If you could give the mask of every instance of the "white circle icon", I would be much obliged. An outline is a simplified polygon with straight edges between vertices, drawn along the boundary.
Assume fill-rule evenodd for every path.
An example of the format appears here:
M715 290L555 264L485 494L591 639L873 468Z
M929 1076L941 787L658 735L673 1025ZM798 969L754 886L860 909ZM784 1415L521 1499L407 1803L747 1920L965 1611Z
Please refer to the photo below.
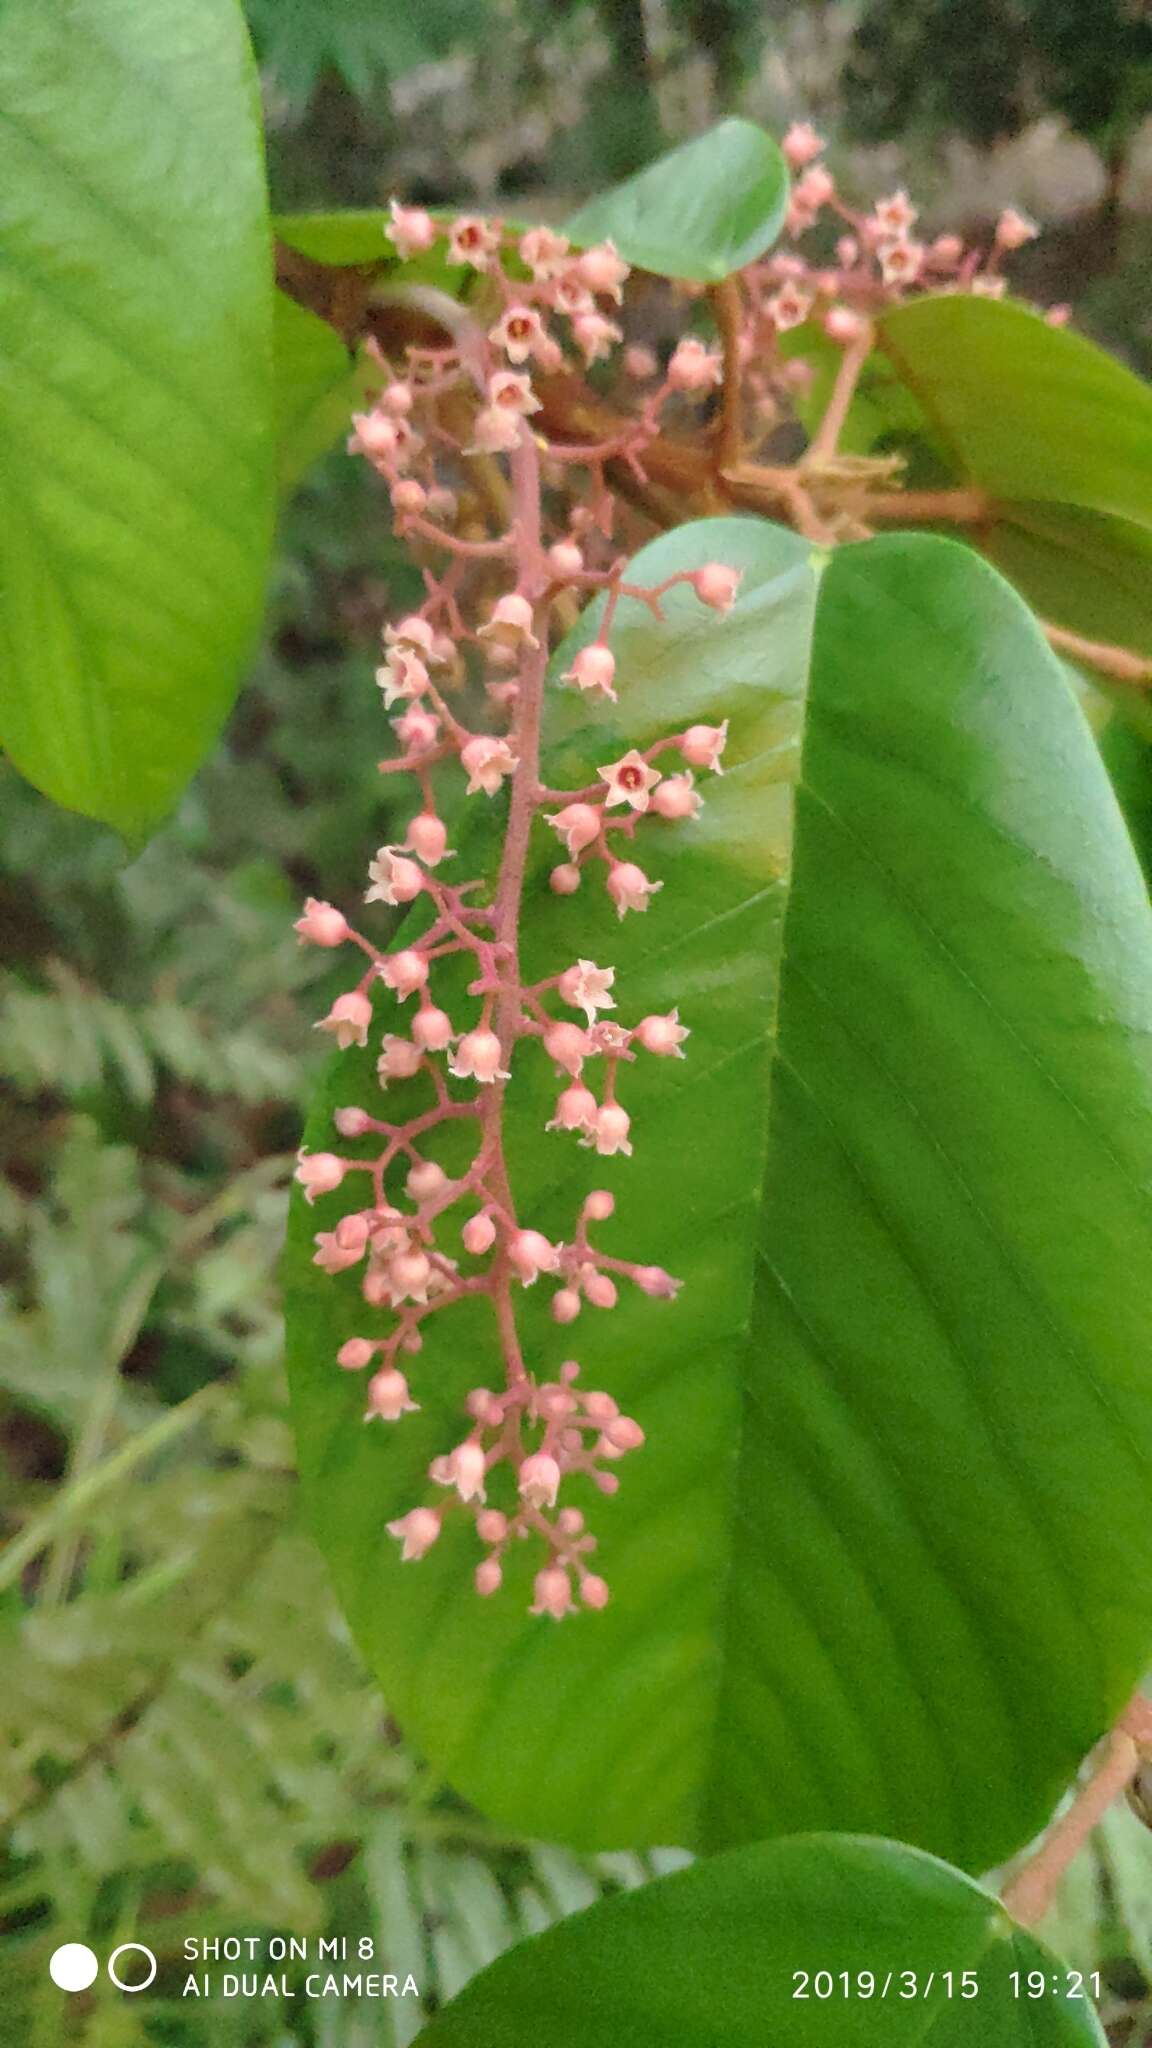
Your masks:
M126 1942L117 1947L109 1958L106 1966L108 1975L117 1988L126 1993L136 1993L147 1989L156 1978L158 1965L157 1959L153 1951L142 1943L134 1942ZM148 1958L151 1967L148 1975L140 1982L125 1982L116 1972L115 1966L119 1958L130 1952L138 1952Z
M99 1967L98 1958L91 1948L81 1943L68 1943L56 1948L49 1961L49 1975L59 1989L72 1993L87 1989L97 1977Z

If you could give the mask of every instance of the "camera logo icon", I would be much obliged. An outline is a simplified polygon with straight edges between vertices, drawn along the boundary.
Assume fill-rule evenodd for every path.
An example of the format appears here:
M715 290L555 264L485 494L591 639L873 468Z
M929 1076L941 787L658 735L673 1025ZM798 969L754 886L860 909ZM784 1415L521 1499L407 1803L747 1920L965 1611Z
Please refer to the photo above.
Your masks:
M158 1967L157 1956L144 1943L126 1941L113 1950L105 1966L111 1982L124 1993L133 1994L146 1990L155 1979ZM99 1972L99 1958L87 1944L73 1942L64 1944L55 1950L49 1961L49 1975L59 1989L76 1994L90 1987ZM121 1958L136 1953L147 1959L148 1974L132 1982L119 1973L117 1966ZM137 1973L139 1966L133 1966L133 1975Z

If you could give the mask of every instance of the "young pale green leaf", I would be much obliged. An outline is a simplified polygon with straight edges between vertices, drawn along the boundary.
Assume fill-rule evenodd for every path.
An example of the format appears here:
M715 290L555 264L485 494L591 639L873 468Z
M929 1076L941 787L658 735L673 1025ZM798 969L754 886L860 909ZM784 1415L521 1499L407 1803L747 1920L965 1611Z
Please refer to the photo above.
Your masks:
M892 309L878 322L878 345L906 396L894 401L890 380L869 377L865 402L881 432L904 426L909 393L921 409L927 438L958 481L979 486L994 502L976 537L980 546L1052 621L1092 637L1152 651L1152 497L1148 481L1152 457L1152 392L1131 371L1081 336L1057 329L1020 304L963 295L924 298Z
M565 226L570 238L583 245L611 239L630 264L653 273L705 283L717 282L760 257L778 236L788 204L790 176L774 139L753 123L730 117L703 135L674 149L620 185L588 202Z
M257 102L249 54L235 0L75 0L65 14L36 0L8 0L0 43L0 428L6 493L0 517L0 636L4 674L0 739L19 769L56 800L138 837L166 812L220 729L257 628L262 604L273 498L272 294Z
M639 583L717 558L745 571L736 608L720 619L676 589L663 626L628 601L613 626L622 702L603 711L550 692L549 778L576 788L625 749L696 721L732 720L729 752L696 824L644 827L640 859L664 886L645 915L618 924L598 883L559 904L546 885L555 845L538 845L523 918L527 977L544 978L579 955L617 966L621 1018L681 1006L689 1058L631 1065L621 1091L634 1120L635 1159L606 1161L543 1129L556 1085L535 1046L520 1053L510 1103L512 1178L524 1216L562 1238L589 1187L616 1192L606 1250L663 1264L687 1283L675 1307L628 1294L610 1315L589 1309L561 1342L538 1284L523 1296L527 1353L550 1373L568 1349L648 1432L612 1500L589 1499L613 1604L562 1626L528 1616L530 1562L519 1557L498 1600L473 1595L474 1538L453 1525L421 1564L400 1565L384 1523L427 1495L427 1461L458 1438L464 1393L500 1370L486 1314L475 1301L433 1319L410 1375L422 1410L395 1428L362 1425L363 1388L332 1364L338 1343L365 1327L354 1274L332 1280L309 1265L312 1231L331 1226L341 1198L295 1209L288 1269L290 1358L301 1465L315 1526L354 1629L401 1722L447 1777L504 1823L593 1848L668 1841L712 1848L807 1828L864 1828L985 1869L1026 1840L1141 1674L1152 1637L1149 1366L1152 912L1102 765L1065 677L1014 594L965 548L930 537L881 538L816 562L804 542L763 522L732 519L679 528L637 558ZM329 1147L333 1104L373 1098L372 1049L334 1060L307 1141Z
M677 2048L761 2048L766 2041L801 2048L916 2048L930 2037L934 2048L1086 2048L1105 2039L1083 1987L1050 1952L1012 1923L994 1897L948 1866L897 1843L854 1836L812 1835L728 1852L634 1892L610 1899L519 1945L483 1972L418 2036L416 2048L553 2048L617 2048L620 2042L675 2043Z

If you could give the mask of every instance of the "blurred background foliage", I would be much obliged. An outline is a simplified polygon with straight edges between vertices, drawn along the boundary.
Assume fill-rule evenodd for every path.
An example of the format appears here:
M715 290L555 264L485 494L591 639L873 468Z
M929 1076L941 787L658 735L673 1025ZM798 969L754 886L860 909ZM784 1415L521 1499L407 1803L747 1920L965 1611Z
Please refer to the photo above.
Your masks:
M264 646L223 743L163 832L133 861L110 832L53 809L6 770L0 775L0 1478L7 1549L0 1560L0 2042L30 2047L231 2044L341 2048L411 2039L422 2014L408 2004L181 2001L186 1934L370 1934L386 1967L415 1973L430 2008L518 1934L651 1872L651 1860L577 1857L495 1837L412 1757L357 1662L297 1518L281 1371L276 1272L288 1178L318 1049L308 1021L324 1007L325 959L297 948L290 921L305 892L353 902L366 848L389 836L378 777L379 707L370 679L380 621L415 594L414 574L392 550L373 478L337 453L317 465L285 508ZM863 192L909 183L935 225L973 228L1013 200L1047 224L1024 281L1040 298L1073 301L1077 323L1145 371L1152 366L1152 23L1132 0L424 0L247 0L266 107L272 194L282 209L379 204L391 192L561 217L576 200L725 112L743 111L776 128L809 115L834 139L834 162ZM1152 2042L1152 1852L1142 1823L1121 1812L1071 1872L1048 1935L1078 1967L1104 1969L1114 2042ZM161 1955L158 1986L139 2001L102 1990L64 2001L45 1975L57 1941L139 1939ZM1150 843L1152 784L1146 735L1113 721L1103 747L1142 848Z

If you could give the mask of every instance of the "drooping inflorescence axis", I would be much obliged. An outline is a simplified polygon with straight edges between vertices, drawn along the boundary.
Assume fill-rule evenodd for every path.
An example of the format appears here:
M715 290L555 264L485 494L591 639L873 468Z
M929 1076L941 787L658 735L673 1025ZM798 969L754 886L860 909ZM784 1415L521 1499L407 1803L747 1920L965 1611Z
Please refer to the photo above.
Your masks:
M738 326L713 345L690 333L676 343L663 370L645 345L626 346L616 314L628 270L610 242L579 252L546 227L510 238L499 223L463 215L447 226L393 201L389 236L401 257L419 256L444 237L449 260L474 274L470 311L443 300L444 346L410 345L400 366L376 352L381 387L349 443L387 483L395 533L414 548L426 590L418 610L385 627L377 681L397 745L380 772L410 776L418 792L404 838L379 848L369 864L365 906L424 906L424 931L388 953L330 904L310 899L296 927L303 941L358 951L363 969L319 1025L342 1048L365 1045L389 1006L376 1062L381 1101L335 1111L338 1138L380 1140L373 1158L302 1150L296 1174L310 1203L352 1190L356 1201L316 1237L315 1263L329 1274L357 1268L364 1324L337 1352L336 1366L367 1375L366 1420L395 1424L419 1405L418 1361L426 1320L476 1296L491 1303L504 1383L471 1391L459 1439L430 1464L428 1497L388 1526L406 1560L420 1559L438 1539L448 1513L470 1516L481 1550L474 1583L482 1596L498 1590L509 1545L533 1538L541 1548L532 1612L554 1616L606 1605L608 1585L589 1565L597 1540L561 1492L574 1474L608 1495L617 1489L616 1462L643 1443L643 1430L606 1391L584 1390L577 1361L524 1358L517 1322L518 1291L543 1282L560 1330L591 1306L610 1310L622 1283L671 1300L679 1284L659 1266L605 1255L593 1238L614 1207L606 1190L587 1194L566 1242L553 1242L519 1213L505 1158L505 1104L525 1042L538 1041L558 1077L549 1131L605 1157L633 1153L625 1075L636 1057L681 1058L688 1032L675 1011L626 1024L616 1018L616 966L559 956L554 973L530 985L522 978L519 929L532 835L553 833L560 856L550 874L557 946L562 948L563 904L592 875L602 878L620 922L647 911L658 889L637 857L649 831L690 829L703 801L697 778L721 772L727 727L697 725L599 764L594 782L572 790L541 781L540 739L548 656L582 598L601 597L596 631L560 679L594 705L625 690L609 641L620 597L639 600L660 623L667 590L685 583L701 605L722 614L736 601L738 572L714 561L648 588L630 583L618 548L610 466L644 477L645 450L661 432L667 409L711 407L735 362L739 411L772 420L778 394L797 387L796 368L776 350L781 333L816 310L851 371L869 329L865 302L897 296L926 274L950 271L960 288L995 288L995 257L980 270L950 248L911 241L915 211L898 192L841 244L837 272L812 273L801 257L773 257L741 275ZM534 378L615 359L637 398L623 426L600 443L548 442L536 431ZM495 888L459 875L436 793L439 776L452 774L470 799L500 802L505 820ZM799 176L789 226L799 236L838 199L810 130L793 129L784 146ZM422 1083L426 1105L402 1122L387 1117L387 1088L399 1081ZM450 1125L468 1133L468 1162L450 1174L431 1154ZM813 450L829 453L846 380L839 379ZM463 964L465 994L445 1006L444 984ZM1031 230L1022 220L998 235L998 250Z

